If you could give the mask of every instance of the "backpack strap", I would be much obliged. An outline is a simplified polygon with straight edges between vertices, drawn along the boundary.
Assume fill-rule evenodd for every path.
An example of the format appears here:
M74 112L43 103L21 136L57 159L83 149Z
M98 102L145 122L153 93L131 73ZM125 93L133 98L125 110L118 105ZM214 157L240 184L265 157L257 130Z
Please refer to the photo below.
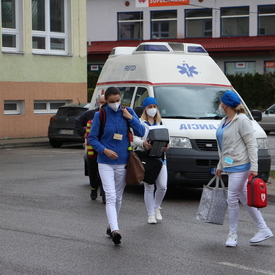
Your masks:
M102 107L99 112L100 122L100 129L99 133L98 140L100 140L103 134L106 122L106 109L105 111L104 107Z

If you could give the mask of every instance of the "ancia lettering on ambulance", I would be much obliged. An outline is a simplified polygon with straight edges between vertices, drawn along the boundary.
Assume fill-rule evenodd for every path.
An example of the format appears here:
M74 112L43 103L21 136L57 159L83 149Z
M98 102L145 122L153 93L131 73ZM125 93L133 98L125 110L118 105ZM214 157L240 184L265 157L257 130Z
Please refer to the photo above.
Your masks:
M180 124L180 130L217 130L218 128L218 123L216 126L212 124Z

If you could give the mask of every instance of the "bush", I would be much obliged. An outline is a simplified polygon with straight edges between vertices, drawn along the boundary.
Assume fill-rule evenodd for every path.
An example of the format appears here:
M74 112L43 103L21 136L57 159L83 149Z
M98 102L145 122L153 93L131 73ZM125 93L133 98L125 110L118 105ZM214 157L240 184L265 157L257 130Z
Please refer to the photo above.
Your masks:
M275 73L268 73L260 74L256 73L255 75L250 74L240 75L241 74L233 75L227 75L228 78L232 85L242 97L250 110L255 109L264 110L270 106L275 103Z
M87 91L87 99L88 101L86 102L90 102L96 85L99 75L93 72L88 72L87 79L88 90Z
M88 72L87 79L88 89L91 88L95 88L99 75L93 72Z
M89 88L88 91L87 95L87 99L88 101L86 102L90 102L94 92L94 88Z

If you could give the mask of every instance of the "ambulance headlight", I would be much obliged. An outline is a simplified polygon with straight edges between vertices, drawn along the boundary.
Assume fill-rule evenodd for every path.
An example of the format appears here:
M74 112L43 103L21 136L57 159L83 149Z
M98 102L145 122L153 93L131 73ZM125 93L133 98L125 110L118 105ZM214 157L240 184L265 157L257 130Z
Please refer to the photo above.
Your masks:
M172 148L192 148L191 142L190 142L189 138L183 137L170 137L170 142L171 142L170 144Z
M268 142L267 138L259 138L257 139L258 149L268 149Z

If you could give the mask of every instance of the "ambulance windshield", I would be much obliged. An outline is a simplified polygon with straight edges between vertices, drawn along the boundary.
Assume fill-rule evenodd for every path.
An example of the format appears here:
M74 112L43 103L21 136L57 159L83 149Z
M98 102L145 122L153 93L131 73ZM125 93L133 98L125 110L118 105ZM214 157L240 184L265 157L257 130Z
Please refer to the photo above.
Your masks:
M202 119L221 119L224 115L220 114L218 110L220 102L220 99L224 92L230 89L225 87L220 86L200 85L166 85L164 86L155 86L154 89L155 97L157 98L159 110L161 114L162 118L169 118Z

